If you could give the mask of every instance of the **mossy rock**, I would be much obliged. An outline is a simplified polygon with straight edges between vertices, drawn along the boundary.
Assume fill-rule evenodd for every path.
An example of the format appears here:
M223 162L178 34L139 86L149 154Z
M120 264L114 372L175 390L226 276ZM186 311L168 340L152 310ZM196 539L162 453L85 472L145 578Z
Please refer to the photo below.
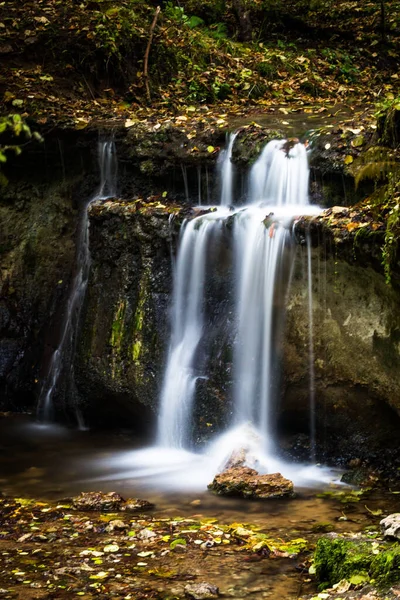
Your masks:
M342 580L354 581L359 578L366 582L373 581L381 587L385 588L400 581L400 545L396 543L391 545L387 544L378 545L377 541L335 539L321 538L317 544L314 558L315 564L315 571L322 588L330 587Z
M263 128L257 125L250 125L239 130L237 138L235 141L232 151L232 161L239 167L244 169L253 164L259 156L262 150L267 143L274 139L283 139L285 136L283 131L271 129Z

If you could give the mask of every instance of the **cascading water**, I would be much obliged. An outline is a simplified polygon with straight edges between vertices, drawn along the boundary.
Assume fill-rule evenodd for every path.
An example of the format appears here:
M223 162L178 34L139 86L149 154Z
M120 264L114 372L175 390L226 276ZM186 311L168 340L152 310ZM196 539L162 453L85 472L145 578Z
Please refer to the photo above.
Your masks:
M289 251L291 231L278 217L284 206L288 215L293 214L293 207L297 213L300 207L308 206L308 167L306 149L302 144L295 144L292 148L286 140L273 140L267 144L250 171L250 207L240 211L235 220L234 239L236 254L238 331L234 364L235 380L234 403L235 407L235 423L247 426L249 422L256 428L263 441L264 452L274 453L274 433L269 420L273 401L273 389L276 376L274 372L274 346L277 333L274 323L279 323L280 317L274 310L274 300L278 287L284 287L290 270L285 263Z
M117 192L117 177L118 165L115 142L112 140L98 142L98 156L100 172L100 186L97 193L89 202L86 207L86 209L93 200L104 199L115 196ZM85 213L87 216L87 209Z
M290 232L285 228L272 224L268 230L263 223L265 210L257 209L243 211L236 220L234 231L236 251L237 277L239 288L237 296L238 329L234 367L235 377L234 400L236 424L257 424L257 429L262 432L266 451L272 450L271 443L273 436L270 424L271 391L273 374L272 370L273 336L273 315L275 284L282 267L282 258Z
M220 164L221 188L221 207L213 212L197 217L183 225L178 251L174 285L171 341L161 395L158 425L158 446L152 450L144 450L129 458L131 465L141 468L136 474L158 476L167 474L168 485L201 487L211 479L217 470L223 468L233 452L245 449L248 464L257 464L258 471L271 472L279 470L296 482L324 478L324 474L279 460L274 428L271 417L278 374L279 335L284 319L284 305L293 266L293 242L291 226L296 215L317 213L318 209L308 206L308 166L306 148L300 143L282 140L269 142L251 170L249 186L249 206L233 210L233 172L231 158L235 134L230 138ZM207 258L215 249L215 235L221 235L227 226L232 233L235 265L236 331L234 354L234 372L233 413L230 428L210 444L203 455L190 453L193 406L197 378L204 377L200 355L206 353L204 329L205 288L216 262ZM312 420L310 438L314 436Z
M79 322L82 306L85 296L88 282L90 266L88 207L93 201L110 197L116 194L117 161L115 145L112 140L98 143L98 159L100 171L100 185L96 194L84 205L78 227L76 247L76 271L71 284L59 343L50 360L48 372L41 390L37 410L38 420L42 422L51 422L54 415L53 398L58 389L61 379L64 374L68 386L74 386L73 360L76 338L76 333ZM80 412L76 409L76 416L79 427L83 426Z
M300 143L291 144L291 142L283 140L273 140L266 145L257 161L253 165L250 176L250 199L251 203L260 202L278 207L285 206L303 206L308 205L308 194L309 172L306 147Z
M206 258L210 240L221 228L221 222L212 217L200 218L185 223L182 231L175 273L171 340L162 390L158 429L158 441L163 446L171 448L187 448L190 441L189 433L193 399L197 377L202 376L196 363L196 354L203 332L203 301L206 270Z
M233 183L234 167L232 161L232 153L235 140L237 136L237 133L230 133L228 139L227 148L221 152L221 155L219 161L221 188L221 197L220 202L221 206L230 206L234 204L233 193Z

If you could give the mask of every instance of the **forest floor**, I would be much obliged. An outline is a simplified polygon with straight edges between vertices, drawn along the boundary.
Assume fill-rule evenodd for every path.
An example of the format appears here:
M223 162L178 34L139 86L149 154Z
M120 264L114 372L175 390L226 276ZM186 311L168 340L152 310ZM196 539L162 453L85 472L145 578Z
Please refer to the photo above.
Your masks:
M224 120L250 111L262 112L278 106L285 106L289 109L312 105L315 109L340 103L349 105L387 103L398 96L400 83L400 5L394 0L386 2L386 36L380 32L378 3L373 1L351 2L323 0L315 3L316 8L303 13L295 1L281 6L280 13L254 11L252 41L240 42L231 9L209 18L194 15L190 1L163 5L150 41L150 32L155 10L151 2L121 1L117 7L108 2L44 0L25 2L22 11L20 2L12 0L0 5L0 82L1 114L18 113L43 125L65 124L83 128L93 121L133 121L174 116L202 120L221 114ZM148 69L145 56L148 49Z
M346 539L366 539L378 546L382 542L378 532L383 509L374 510L364 505L368 492L336 492L325 493L325 502L333 502L338 515L336 524L318 523L306 512L298 522L295 511L282 529L277 529L272 520L269 530L250 524L233 522L229 523L202 515L200 499L191 517L170 517L147 508L132 511L122 503L110 501L110 497L119 499L117 494L85 494L102 498L100 505L83 505L81 497L52 502L6 497L0 498L0 597L6 600L45 600L81 597L88 600L92 598L127 600L201 598L299 598L364 598L368 600L399 597L400 588L393 586L383 594L370 587L365 589L365 578L318 594L312 566L312 555L317 539L327 532L335 530L338 534L327 534ZM360 511L354 513L354 505L362 499ZM200 594L201 584L207 584L206 593ZM368 504L373 507L373 500L367 499ZM364 534L355 532L364 528Z

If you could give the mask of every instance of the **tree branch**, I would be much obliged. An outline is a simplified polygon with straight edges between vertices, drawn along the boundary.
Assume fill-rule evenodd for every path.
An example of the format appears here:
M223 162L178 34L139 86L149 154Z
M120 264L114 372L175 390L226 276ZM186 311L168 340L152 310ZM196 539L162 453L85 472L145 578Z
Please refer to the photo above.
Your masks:
M153 38L154 31L158 18L161 9L158 5L151 25L150 30L149 38L144 58L144 69L143 73L144 75L146 88L147 98L149 102L151 102L151 98L149 82L148 69L148 63L150 50Z

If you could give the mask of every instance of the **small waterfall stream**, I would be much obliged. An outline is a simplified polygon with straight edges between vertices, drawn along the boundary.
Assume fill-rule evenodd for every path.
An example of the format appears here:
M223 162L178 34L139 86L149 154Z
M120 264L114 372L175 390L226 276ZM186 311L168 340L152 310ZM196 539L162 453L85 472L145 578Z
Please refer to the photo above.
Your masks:
M227 148L221 152L219 159L219 163L221 186L221 197L220 202L221 206L230 206L234 204L233 192L234 176L234 167L232 161L232 153L235 140L237 136L237 133L230 133L227 139Z
M231 161L232 149L236 135L230 136L220 164L221 188L220 208L214 212L197 217L183 225L179 244L174 285L172 329L170 345L161 396L158 426L158 458L153 457L148 465L160 464L159 448L164 447L165 457L169 454L175 469L178 458L172 451L189 450L191 446L193 404L197 378L206 376L198 359L200 346L204 343L204 310L206 282L214 266L208 257L212 254L214 237L223 231L228 217L233 220L232 234L235 278L232 292L236 299L236 337L234 347L234 373L233 412L230 428L209 445L205 455L209 473L215 472L224 465L234 451L244 449L260 470L280 469L283 463L279 458L272 415L279 376L279 361L277 349L285 311L284 305L293 267L293 252L292 223L297 215L318 212L308 201L308 181L309 173L306 148L302 144L281 140L269 141L252 168L249 183L249 205L233 209L233 169ZM315 461L315 430L313 398L311 397L310 437L311 457ZM286 464L284 473L299 474L302 470ZM310 368L312 361L312 323L310 319ZM310 306L311 302L311 284L309 284Z
M181 233L180 246L175 273L171 340L161 396L161 405L158 424L158 440L160 445L172 448L185 448L190 444L189 433L191 412L196 380L199 375L196 365L196 354L203 332L203 301L206 267L207 249L212 237L221 227L221 221L211 218L195 219L185 223Z
M40 422L51 422L54 416L53 397L57 393L61 380L65 376L67 386L74 386L73 358L76 340L76 333L80 318L81 311L87 288L90 268L89 231L88 208L93 201L114 196L116 192L117 162L115 143L109 140L98 143L98 160L100 172L100 185L98 191L83 207L78 227L76 246L76 264L75 273L70 288L62 326L60 340L57 347L51 357L48 370L40 394L37 409L37 417ZM79 427L83 427L83 422L79 410L76 408L76 416Z

